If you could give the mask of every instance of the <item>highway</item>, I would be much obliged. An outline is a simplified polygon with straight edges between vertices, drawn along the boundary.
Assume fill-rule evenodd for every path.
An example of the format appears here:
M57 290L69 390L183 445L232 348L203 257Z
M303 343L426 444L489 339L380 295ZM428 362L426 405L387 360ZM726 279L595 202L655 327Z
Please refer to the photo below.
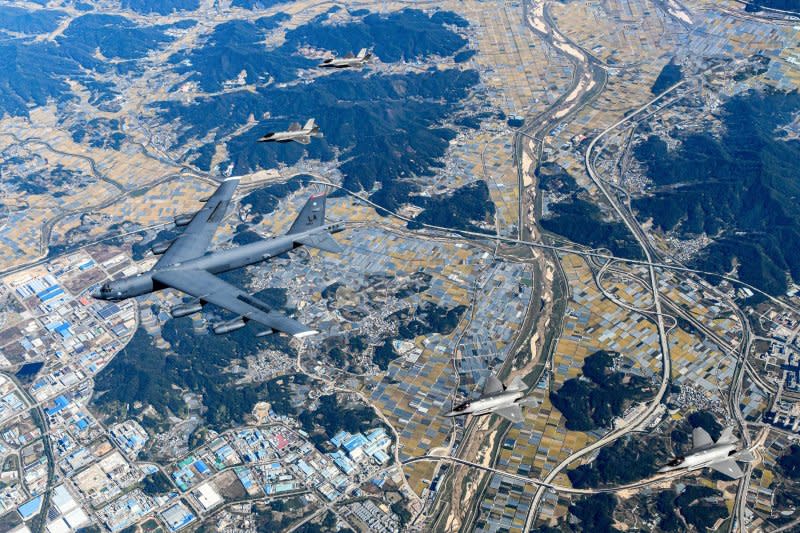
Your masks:
M478 463L451 456L426 455L408 459L401 464L406 465L424 461L446 461L489 472L523 483L536 485L543 490L551 490L555 492L569 494L590 495L602 493L612 493L641 488L647 486L682 477L688 473L684 471L678 471L658 474L650 478L625 485L588 489L581 489L553 484L549 482L512 473Z

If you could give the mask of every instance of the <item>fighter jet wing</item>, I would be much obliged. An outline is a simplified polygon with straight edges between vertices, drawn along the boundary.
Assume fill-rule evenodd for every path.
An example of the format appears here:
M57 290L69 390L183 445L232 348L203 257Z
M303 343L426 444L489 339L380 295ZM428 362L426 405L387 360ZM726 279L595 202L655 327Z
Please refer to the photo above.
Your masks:
M714 442L710 435L701 427L697 427L693 429L692 436L692 443L693 449L701 448L709 445L714 444Z
M724 475L725 475L733 479L740 479L744 475L742 471L738 465L734 460L730 459L725 459L725 460L709 465L709 467Z
M493 413L501 416L507 419L513 423L518 423L523 421L523 415L520 407L517 404L495 410Z
M201 256L206 252L216 230L226 213L234 192L239 182L239 178L228 178L219 186L215 192L206 202L202 209L195 214L186 228L161 257L154 268L163 268L181 262Z
M318 332L286 316L271 310L266 304L256 298L206 271L192 269L182 270L174 270L158 271L153 274L154 280L204 301L221 307L239 315L246 320L253 320L274 330L290 334L299 338L315 334Z
M352 52L348 52L342 57L345 59L351 59L355 57Z
M487 395L503 391L504 390L502 382L494 375L490 374L488 377L483 389L483 395Z
M289 132L296 132L301 130L301 126L298 122L294 122L289 125L289 126L287 130Z

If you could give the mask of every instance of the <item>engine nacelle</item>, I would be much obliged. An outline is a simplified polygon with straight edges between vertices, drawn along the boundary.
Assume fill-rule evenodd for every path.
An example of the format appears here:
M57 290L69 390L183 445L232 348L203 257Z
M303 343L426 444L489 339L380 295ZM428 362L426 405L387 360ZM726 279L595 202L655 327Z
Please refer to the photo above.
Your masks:
M194 215L192 214L182 214L174 217L174 224L178 227L182 227L188 225L191 221Z
M212 328L214 333L219 335L231 332L242 328L246 325L244 320L240 316L238 318L228 321L215 324Z
M198 302L194 303L180 304L172 307L170 313L173 318L179 318L194 314L202 310L202 304Z
M264 337L269 336L275 333L273 329L269 328L257 333L255 336L261 338L259 337Z
M158 242L151 246L151 250L153 254L158 255L165 253L170 246L174 241L173 239L168 241L162 241Z

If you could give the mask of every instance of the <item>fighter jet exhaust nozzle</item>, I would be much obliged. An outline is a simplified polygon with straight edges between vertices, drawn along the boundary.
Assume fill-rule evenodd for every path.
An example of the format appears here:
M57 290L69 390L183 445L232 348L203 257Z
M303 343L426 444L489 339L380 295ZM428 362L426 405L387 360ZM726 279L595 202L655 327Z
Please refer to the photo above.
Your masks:
M178 227L182 227L188 225L191 221L194 215L190 214L182 214L174 217L174 224Z
M167 250L174 241L173 239L168 241L162 241L155 244L151 247L151 250L154 255L160 255L166 252Z
M184 304L177 305L173 307L170 312L173 318L179 318L194 314L202 310L202 304L198 302L194 303Z
M215 324L212 328L214 333L218 335L227 333L243 328L245 325L245 321L240 317L229 321L222 322Z

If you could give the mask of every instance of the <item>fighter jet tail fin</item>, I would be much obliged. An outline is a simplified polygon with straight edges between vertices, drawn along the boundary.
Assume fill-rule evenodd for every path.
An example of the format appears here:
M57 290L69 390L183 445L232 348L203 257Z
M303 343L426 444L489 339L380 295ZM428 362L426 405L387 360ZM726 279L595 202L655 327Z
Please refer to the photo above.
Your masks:
M717 441L718 444L732 444L738 442L738 440L733 433L733 427L726 427L721 433Z
M308 199L296 218L287 234L294 234L304 232L322 226L325 220L325 213L326 197L323 193L319 195L313 195Z
M309 118L311 119L308 119L303 128L304 131L313 131L315 128L315 119L313 118Z
M358 59L362 59L366 58L367 54L367 49L365 48L361 48L357 55Z

